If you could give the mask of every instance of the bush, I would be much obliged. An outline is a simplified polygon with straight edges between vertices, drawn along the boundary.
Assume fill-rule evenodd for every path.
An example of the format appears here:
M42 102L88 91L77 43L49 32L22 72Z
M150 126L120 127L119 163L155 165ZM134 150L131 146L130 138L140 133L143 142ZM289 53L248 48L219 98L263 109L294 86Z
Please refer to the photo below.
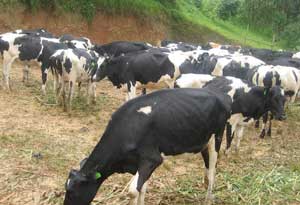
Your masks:
M294 49L300 50L300 17L298 17L298 20L289 24L285 27L284 31L282 34L282 39L284 42L285 46L289 48Z
M233 17L237 15L240 4L240 1L238 0L221 0L219 4L217 10L217 16L223 20L227 20L231 17Z

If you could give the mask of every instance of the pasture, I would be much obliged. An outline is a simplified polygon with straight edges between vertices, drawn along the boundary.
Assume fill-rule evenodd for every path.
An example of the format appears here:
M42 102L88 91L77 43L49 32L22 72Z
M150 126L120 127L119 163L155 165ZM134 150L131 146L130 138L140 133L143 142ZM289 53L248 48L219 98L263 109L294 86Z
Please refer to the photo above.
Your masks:
M11 205L57 205L62 204L65 191L64 186L70 168L78 168L80 162L95 146L103 132L113 112L124 102L125 94L114 88L108 80L104 80L97 84L97 100L96 105L87 106L84 90L82 88L82 95L73 97L73 109L70 114L63 112L61 107L55 105L55 96L52 89L52 81L48 81L48 96L42 97L40 89L40 70L37 66L31 69L29 82L25 86L22 82L21 64L14 64L11 77L12 85L12 92L0 91L0 204ZM294 105L287 110L287 121L274 121L272 138L267 137L262 140L258 138L259 130L252 128L247 130L242 141L239 154L231 153L227 158L223 153L223 148L217 165L216 186L214 192L216 197L215 204L300 204L300 106ZM150 178L145 203L150 205L189 204L201 204L205 200L206 190L203 184L203 161L200 155L185 154L179 156L167 158L164 163ZM129 200L127 196L127 189L131 175L114 175L106 181L100 189L93 204L127 204Z

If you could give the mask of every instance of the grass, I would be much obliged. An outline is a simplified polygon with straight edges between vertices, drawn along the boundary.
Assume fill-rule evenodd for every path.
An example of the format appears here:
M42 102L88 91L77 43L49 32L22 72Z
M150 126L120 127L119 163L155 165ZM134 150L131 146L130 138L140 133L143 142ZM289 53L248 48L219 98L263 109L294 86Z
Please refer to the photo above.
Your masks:
M268 38L256 32L250 31L240 25L236 25L230 22L217 19L210 18L204 15L202 11L193 6L186 1L182 0L179 0L180 9L183 16L188 20L199 26L205 27L211 31L215 32L223 36L230 41L238 44L250 46L260 48L268 48L279 49L280 47L276 45L272 45L271 39Z
M13 92L8 94L0 90L0 105L6 109L0 109L0 161L3 162L0 169L0 204L25 204L56 205L62 204L64 193L64 183L70 168L77 168L80 161L93 149L112 114L123 102L123 97L106 81L101 82L97 88L98 97L96 107L88 107L83 95L74 99L72 115L64 114L61 107L46 105L56 102L52 90L52 83L48 82L48 96L43 103L35 100L35 96L42 98L40 90L40 74L38 69L32 76L29 83L25 86L15 76L20 75L17 71L12 73ZM290 106L287 112L287 122L273 122L273 137L262 140L257 140L258 131L252 128L248 128L242 141L240 155L231 154L228 158L224 156L222 150L218 162L216 182L214 193L216 197L215 204L267 204L277 205L286 204L295 205L300 203L300 106ZM151 177L146 197L146 204L153 205L181 204L194 205L203 203L206 195L206 189L202 183L203 177L203 163L200 154L184 154L174 157L167 158L162 166L157 169ZM115 174L104 183L95 199L96 204L110 204L119 205L128 203L127 188L131 175ZM42 157L35 157L39 152Z
M22 3L24 4L33 11L35 11L39 8L63 10L69 12L78 12L90 22L98 11L111 15L136 16L143 24L145 21L154 23L161 22L170 30L168 37L177 40L199 43L205 43L212 40L261 48L266 48L279 49L283 47L278 44L272 45L272 39L261 32L249 30L246 27L232 21L224 21L218 18L212 17L208 17L205 13L205 8L201 10L195 6L195 2L191 0L168 0L164 1L160 0L78 0L72 0L68 1L62 0L53 1L47 0L23 1L14 0L12 1L2 1L0 4L7 7L11 7L16 4ZM208 4L207 0L202 4Z

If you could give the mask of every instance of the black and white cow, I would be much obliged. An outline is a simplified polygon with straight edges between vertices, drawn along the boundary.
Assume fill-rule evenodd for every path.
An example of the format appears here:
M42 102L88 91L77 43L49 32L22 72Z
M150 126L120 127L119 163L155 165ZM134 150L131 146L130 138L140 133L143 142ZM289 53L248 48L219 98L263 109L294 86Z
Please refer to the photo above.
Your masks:
M300 59L300 52L296 52L298 53L293 54L292 58Z
M298 69L299 71L300 67L300 59L296 58L285 57L281 57L271 61L269 61L265 62L269 65L277 65L290 67L294 67Z
M300 89L300 71L293 67L265 65L264 65L249 71L249 81L256 85L268 87L277 86L281 86L283 89L286 96L290 98L291 103L295 102L295 100ZM261 135L263 137L266 132L266 124L268 120L268 114L266 113L263 117L263 123ZM269 127L267 131L267 135L271 137L271 122L273 118L271 114L269 121ZM256 127L259 127L259 122L257 120Z
M15 39L23 36L32 37L43 37L52 38L55 36L54 35L47 31L43 29L39 29L25 30L20 29L10 32L1 34L0 37L0 54L3 58L3 69L4 71L6 66L10 67L8 68L9 70L11 66L14 61L17 57L13 54L16 52L17 48L11 48L14 47L14 41ZM23 71L23 81L24 81L29 78L28 77L29 64L25 62L25 65Z
M88 82L88 99L92 98L93 102L95 102L96 92L95 93L96 85L94 81L93 82L93 77L97 71L100 67L105 58L103 57L99 57L95 51L87 51L89 50L74 48L76 49L67 49L57 50L50 58L50 66L52 70L53 68L56 75L56 79L59 83L59 86L57 88L57 98L58 100L62 95L63 99L63 103L64 109L70 111L71 109L71 102L74 91L74 86L76 82ZM66 90L69 86L68 98L66 103Z
M51 38L55 38L55 36L51 33L42 28L38 29L19 29L12 32L12 33L19 34L23 34L31 36L40 37Z
M180 42L169 40L165 40L161 41L161 47L164 47L170 49L172 51L174 51L179 50L184 52L189 51L198 50L196 49L201 49L201 46L194 45L189 43Z
M192 61L186 61L182 64L180 69L181 73L209 74L217 76L231 76L247 80L247 75L250 70L260 65L264 65L264 62L256 58L251 56L235 55L219 55L217 51L216 53L210 52L196 51Z
M276 85L281 86L284 90L286 95L290 97L292 103L294 102L297 94L300 88L300 71L294 67L278 66L267 65L263 65L256 68L252 70L248 73L248 80L254 84L260 86L271 87Z
M130 204L135 205L143 205L146 191L147 182L156 168L162 164L163 160L162 155L176 155L184 153L201 153L204 160L206 169L205 171L208 182L208 187L206 199L209 202L213 197L212 193L215 179L217 157L219 151L226 122L230 115L230 107L231 99L223 94L214 92L206 89L169 89L167 90L161 90L132 100L127 102L114 113L102 137L88 158L82 161L80 170L71 170L65 185L66 193L64 201L64 205L89 205L95 196L102 183L110 176L115 173L127 173L135 174L129 188Z
M69 46L63 43L59 42L59 40L55 38L49 38L30 36L22 34L15 34L11 33L13 34L6 35L1 38L0 45L0 50L3 55L3 74L5 87L9 89L9 76L12 63L17 59L27 64L31 61L36 61L41 65L42 77L42 90L45 95L45 87L47 79L47 73L49 66L49 60L50 56L54 54L58 49L67 49Z
M227 133L227 147L226 154L229 150L234 133L237 136L236 149L237 152L243 135L245 125L249 124L248 122L253 119L256 120L269 111L275 116L275 119L281 120L285 119L284 108L284 91L278 86L271 88L267 88L256 86L250 86L247 82L240 79L228 76L226 77L217 77L208 75L194 74L184 74L176 80L176 87L185 88L200 88L205 87L209 89L220 91L230 96L232 100L231 115L230 119L228 120Z
M128 93L127 100L136 97L136 88L140 83L142 88L146 88L150 84L164 82L169 88L173 88L175 80L180 74L180 65L187 59L187 55L179 55L172 53L166 53L156 49L150 49L150 50L134 52L111 59L106 60L98 71L95 77L95 81L99 81L106 77L118 88L121 88L122 85L127 85Z
M132 52L140 51L149 49L153 47L149 44L141 42L136 42L120 41L116 41L111 43L100 45L95 45L94 48L95 51L98 52L99 55L104 56L106 55L115 57Z
M241 48L239 52L246 55L250 55L255 57L265 62L272 61L278 58L282 58L286 57L290 58L294 55L292 52L284 51L275 51L268 49L249 48L248 48L247 47L245 48Z
M65 35L60 36L59 40L61 41L59 42L65 43L69 43L74 44L72 45L76 48L85 49L91 49L93 48L93 44L91 43L90 39L89 39L85 37L75 37L69 34L65 34Z

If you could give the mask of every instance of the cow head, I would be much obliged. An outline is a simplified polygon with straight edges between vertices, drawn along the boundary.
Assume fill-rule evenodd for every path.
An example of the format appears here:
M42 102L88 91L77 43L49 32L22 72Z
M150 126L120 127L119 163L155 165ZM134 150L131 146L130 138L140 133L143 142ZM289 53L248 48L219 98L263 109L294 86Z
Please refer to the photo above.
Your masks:
M66 192L64 201L64 205L89 205L95 196L99 187L102 183L105 180L103 180L101 175L99 172L95 172L91 174L87 175L84 174L77 170L71 170L68 178L65 185Z
M106 69L107 71L107 66L110 62L113 57L111 57L105 54L102 58L101 61L101 63L98 63L99 68L98 66L96 73L93 76L93 81L99 82L101 80L106 77L107 74Z
M275 86L271 88L272 89L266 88L263 94L267 96L267 106L268 108L271 112L276 120L285 120L286 118L284 109L285 99L284 90L278 86Z

